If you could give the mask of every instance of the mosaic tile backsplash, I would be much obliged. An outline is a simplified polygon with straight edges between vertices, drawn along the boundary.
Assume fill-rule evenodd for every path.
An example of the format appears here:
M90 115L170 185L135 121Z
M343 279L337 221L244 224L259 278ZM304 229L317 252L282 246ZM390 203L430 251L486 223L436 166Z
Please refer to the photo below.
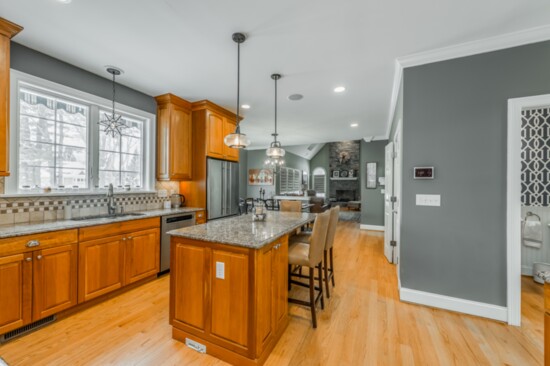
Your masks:
M97 195L69 196L53 196L4 198L0 197L0 225L25 223L64 219L66 210L71 209L71 218L102 214L107 214L107 199L104 194L95 194ZM156 193L135 193L115 194L115 203L125 212L139 211L159 209L163 208L164 202L170 200L169 196L172 190L177 194L179 184L175 182L158 182L155 189L167 189L168 197L158 197Z

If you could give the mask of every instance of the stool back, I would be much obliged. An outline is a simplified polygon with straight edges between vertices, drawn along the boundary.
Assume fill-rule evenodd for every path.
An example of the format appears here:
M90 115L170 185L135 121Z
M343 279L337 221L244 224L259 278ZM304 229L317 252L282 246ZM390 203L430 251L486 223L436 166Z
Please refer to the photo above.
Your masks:
M330 217L330 210L325 212L317 215L314 224L312 232L310 241L309 258L310 267L312 268L319 264L322 260L323 256L328 229Z
M330 217L328 227L326 242L325 246L325 250L328 250L333 247L337 226L339 219L340 206L336 206L330 209Z
M302 206L301 201L281 200L280 205L280 211L291 212L301 212L302 210Z

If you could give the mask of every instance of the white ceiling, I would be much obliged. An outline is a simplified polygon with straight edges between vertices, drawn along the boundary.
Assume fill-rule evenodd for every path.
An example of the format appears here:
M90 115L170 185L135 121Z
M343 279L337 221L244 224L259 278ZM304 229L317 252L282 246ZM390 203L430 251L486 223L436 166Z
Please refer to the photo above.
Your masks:
M352 0L344 1L322 0L285 0L269 1L247 0L219 1L211 0L74 0L67 6L53 0L0 0L1 16L26 27L15 41L105 77L104 65L116 65L125 71L119 82L153 96L171 92L191 101L207 99L234 111L236 101L236 45L231 39L232 32L241 31L250 37L241 47L242 65L241 101L253 107L245 113L242 130L250 136L254 147L265 147L272 140L274 88L270 74L277 71L284 76L279 82L279 133L284 146L356 139L384 135L389 117L395 59L401 56L539 26L549 24L550 2L541 0ZM288 101L285 97L294 93L304 94L304 100L297 102ZM348 88L343 94L336 94L331 90L340 84ZM359 122L359 127L351 129L350 122Z

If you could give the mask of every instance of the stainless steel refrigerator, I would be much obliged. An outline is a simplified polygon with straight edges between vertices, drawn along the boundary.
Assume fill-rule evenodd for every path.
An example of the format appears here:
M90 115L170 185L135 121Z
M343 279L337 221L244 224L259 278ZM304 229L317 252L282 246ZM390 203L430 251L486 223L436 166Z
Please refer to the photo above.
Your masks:
M238 163L208 158L207 161L207 210L208 220L216 219L224 217L238 214L239 188L239 167Z

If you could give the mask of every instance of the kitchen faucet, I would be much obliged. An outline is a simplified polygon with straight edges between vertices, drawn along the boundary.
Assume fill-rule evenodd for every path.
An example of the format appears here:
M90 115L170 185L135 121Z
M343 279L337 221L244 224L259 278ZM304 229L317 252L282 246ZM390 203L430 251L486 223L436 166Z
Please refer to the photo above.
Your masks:
M111 215L115 215L116 211L116 204L114 200L113 186L112 182L109 186L107 194L107 204L108 214Z

